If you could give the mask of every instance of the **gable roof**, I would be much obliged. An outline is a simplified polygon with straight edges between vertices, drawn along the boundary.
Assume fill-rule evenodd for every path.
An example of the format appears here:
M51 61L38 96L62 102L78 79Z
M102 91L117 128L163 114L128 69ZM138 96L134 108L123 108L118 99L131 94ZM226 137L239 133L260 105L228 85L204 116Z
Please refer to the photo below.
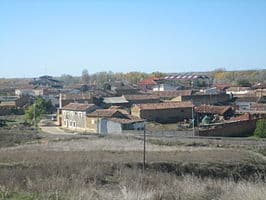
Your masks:
M70 100L68 99L73 100L77 100L81 99L83 100L90 99L92 98L92 94L90 93L84 93L76 94L68 93L64 93L66 94L61 94L61 99L64 100Z
M144 120L139 118L130 119L120 118L108 118L108 120L119 123L124 124L130 124L140 122L144 122Z
M94 104L80 103L70 103L66 105L67 106L62 107L62 110L66 110L79 111L85 111L91 108L95 107L95 105Z
M188 96L192 95L192 90L177 90L173 91L157 91L151 93L154 95L158 95L156 96L162 97L173 98L179 96Z
M97 109L99 110L95 110L94 112L87 114L87 116L94 117L114 117L116 113L117 114L118 113L122 115L124 114L118 111L119 110L111 109Z
M156 103L140 104L134 105L140 108L142 110L156 110L165 109L182 108L192 108L193 106L194 105L190 102L189 101L185 102L170 102Z
M158 95L146 94L139 94L137 95L124 95L125 99L129 101L138 100L144 100L151 99L153 100L156 99L154 100L158 99L159 101L160 97Z
M150 77L148 78L143 80L138 83L138 85L157 85L157 82L156 81L160 80L160 78L154 77Z
M222 115L224 114L231 109L233 108L230 106L220 106L204 105L200 105L202 106L198 106L195 108L196 112L201 113L206 113L217 114Z
M229 88L230 88L231 85L229 84L214 84L214 87L221 90L225 90Z

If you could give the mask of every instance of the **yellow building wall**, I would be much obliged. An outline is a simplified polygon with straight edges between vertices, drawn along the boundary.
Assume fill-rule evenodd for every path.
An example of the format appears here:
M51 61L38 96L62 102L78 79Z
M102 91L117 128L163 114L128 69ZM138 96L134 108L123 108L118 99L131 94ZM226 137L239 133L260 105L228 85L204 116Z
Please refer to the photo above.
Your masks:
M133 106L131 109L131 115L135 116L140 117L140 110L137 106Z
M86 131L94 133L97 133L97 130L98 118L94 117L88 117L87 115L86 120Z

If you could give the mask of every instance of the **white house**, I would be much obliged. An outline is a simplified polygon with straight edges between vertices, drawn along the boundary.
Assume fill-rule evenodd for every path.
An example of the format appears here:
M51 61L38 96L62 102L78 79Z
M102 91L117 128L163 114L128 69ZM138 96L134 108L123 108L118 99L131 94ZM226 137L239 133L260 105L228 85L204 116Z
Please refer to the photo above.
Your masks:
M73 130L82 131L86 131L86 114L95 111L97 108L97 106L93 104L79 103L69 103L68 105L64 106L61 110L62 123L62 127L65 128Z
M161 84L154 85L152 88L153 91L171 91L176 90L176 86L170 85L172 84L164 83L159 83Z

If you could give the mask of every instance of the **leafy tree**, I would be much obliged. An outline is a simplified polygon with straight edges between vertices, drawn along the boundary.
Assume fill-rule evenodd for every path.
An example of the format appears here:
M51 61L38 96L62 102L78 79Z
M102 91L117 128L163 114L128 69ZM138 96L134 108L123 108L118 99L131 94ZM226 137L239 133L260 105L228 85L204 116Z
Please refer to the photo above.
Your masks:
M53 109L53 105L52 105L51 101L45 101L43 98L39 97L35 100L35 101L33 105L29 106L25 112L25 116L26 122L31 123L35 122L34 121L34 117L38 122L40 119L42 114L51 113Z
M254 134L256 136L261 138L265 138L266 136L266 119L262 119L258 120L256 124L256 128Z

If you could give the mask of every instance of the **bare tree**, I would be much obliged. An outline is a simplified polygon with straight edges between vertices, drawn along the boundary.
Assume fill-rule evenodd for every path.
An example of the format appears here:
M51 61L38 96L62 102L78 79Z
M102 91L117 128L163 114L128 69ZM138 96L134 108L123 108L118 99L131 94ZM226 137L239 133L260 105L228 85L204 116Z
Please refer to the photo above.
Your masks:
M82 83L87 84L89 84L90 80L90 77L87 69L83 69L82 74Z

